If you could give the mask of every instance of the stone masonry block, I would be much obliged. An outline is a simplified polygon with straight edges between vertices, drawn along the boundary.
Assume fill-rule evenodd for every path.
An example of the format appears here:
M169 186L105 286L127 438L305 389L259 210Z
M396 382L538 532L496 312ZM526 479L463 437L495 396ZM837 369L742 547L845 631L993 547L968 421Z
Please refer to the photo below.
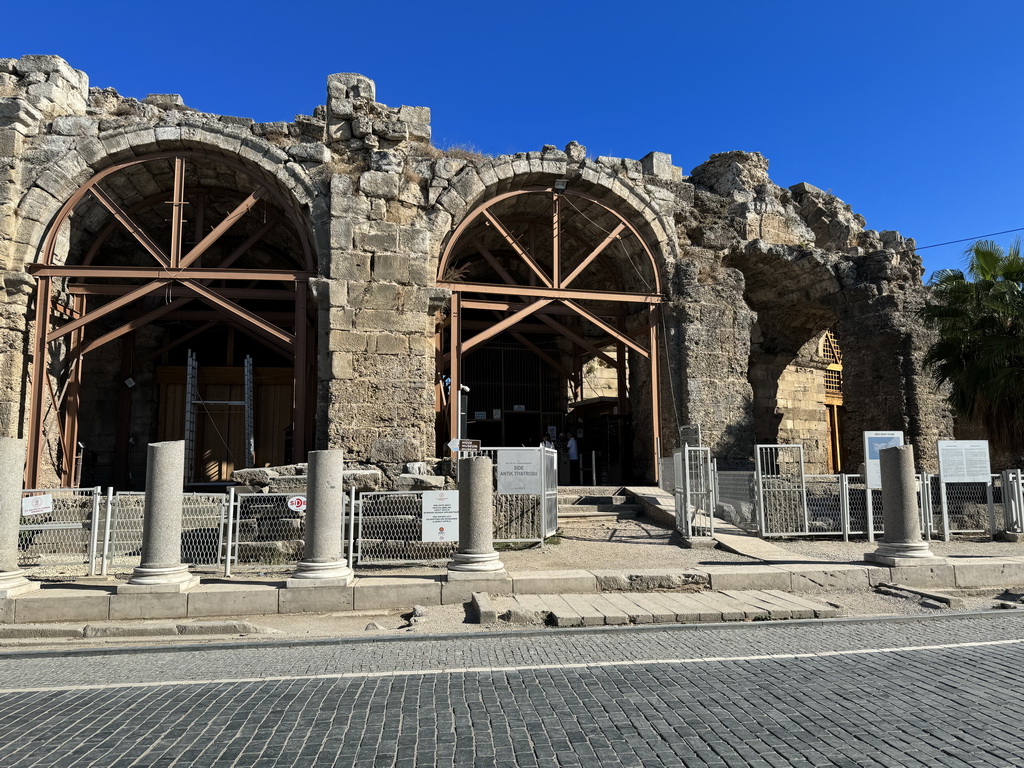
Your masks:
M187 594L159 593L161 594L118 594L110 596L110 607L109 620L172 618L181 618L187 615Z
M0 624L4 624L13 623L15 618L15 599L0 599Z
M779 567L763 565L743 565L741 566L703 566L699 569L708 573L712 590L753 590L776 589L787 591L791 590L792 582L791 573Z
M513 585L515 594L552 594L575 593L593 593L599 591L597 578L590 572L581 570L569 571L526 572L513 574Z
M1024 562L993 560L987 558L976 562L957 560L953 565L956 582L956 586L962 588L983 587L987 586L998 587L1014 586L1024 584Z
M359 187L360 191L367 196L388 199L393 199L398 196L401 176L394 174L377 171L366 171L360 176Z
M110 594L96 595L66 594L72 590L58 590L63 594L54 594L37 597L25 597L15 600L15 622L22 624L27 623L108 620L109 614Z
M280 590L279 595L279 612L283 614L292 613L324 613L353 610L353 587L330 586L320 587L315 586Z
M377 253L374 258L372 264L372 275L374 279L404 284L409 282L409 259L406 254L388 253Z
M956 586L954 566L950 565L939 565L935 566L900 566L890 568L892 583L915 587L952 587Z
M360 610L385 608L398 609L409 609L416 604L425 605L437 605L441 604L442 586L439 578L405 578L373 577L357 579L354 588L354 610Z
M387 222L376 222L355 234L355 242L358 249L375 252L388 251L392 252L398 249L398 225Z
M370 277L370 257L367 253L359 251L350 251L332 250L328 264L328 277L352 281L368 281Z
M0 128L0 157L14 157L18 155L21 149L22 139L21 134L10 128Z
M355 316L355 328L361 330L403 331L410 332L422 332L425 328L425 319L422 313L410 312L399 313L392 310L373 310L368 309L358 311Z
M792 591L815 592L838 590L865 590L869 588L868 567L851 565L784 564L777 567L790 572L792 581Z
M492 578L476 578L442 581L442 604L453 604L469 602L474 593L482 592L491 595L513 595L513 580L507 573L501 573Z
M277 614L279 607L279 594L281 590L274 586L262 585L210 585L188 593L188 617Z
M330 224L331 244L331 248L334 248L347 250L352 248L354 240L353 224L349 219L333 217Z

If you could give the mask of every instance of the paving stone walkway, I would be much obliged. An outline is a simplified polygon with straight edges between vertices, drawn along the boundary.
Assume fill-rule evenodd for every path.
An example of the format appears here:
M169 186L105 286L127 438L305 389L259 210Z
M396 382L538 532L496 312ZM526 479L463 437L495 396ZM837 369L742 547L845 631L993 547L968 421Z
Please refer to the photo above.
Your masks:
M717 768L973 766L1024 766L1024 746L1017 734L1024 712L1016 671L1024 664L1024 616L804 625L752 623L729 628L641 629L549 632L539 635L227 649L39 658L0 656L0 764L30 768L74 765L128 768L353 766L357 768L601 766L713 766Z

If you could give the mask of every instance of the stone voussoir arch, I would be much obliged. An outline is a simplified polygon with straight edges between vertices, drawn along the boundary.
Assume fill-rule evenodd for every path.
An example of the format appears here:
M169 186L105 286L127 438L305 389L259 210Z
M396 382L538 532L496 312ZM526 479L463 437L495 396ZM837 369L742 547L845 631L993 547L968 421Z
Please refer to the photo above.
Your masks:
M211 161L233 163L241 170L274 185L279 193L304 212L311 225L316 201L323 194L311 177L280 148L236 126L221 123L217 126L184 124L140 127L131 129L116 128L92 137L81 137L29 184L18 205L19 222L14 242L31 250L20 263L25 264L40 260L46 235L60 211L74 194L98 175L114 167L175 151L187 151L205 154Z
M588 160L576 165L560 160L531 160L500 156L477 163L469 163L453 177L450 186L438 197L436 205L449 214L451 222L444 232L435 232L438 262L453 238L455 232L471 213L496 195L518 189L549 186L558 178L569 177L571 189L579 189L633 223L654 254L660 283L667 285L670 278L669 265L679 257L675 227L671 212L658 204L642 186L604 165Z

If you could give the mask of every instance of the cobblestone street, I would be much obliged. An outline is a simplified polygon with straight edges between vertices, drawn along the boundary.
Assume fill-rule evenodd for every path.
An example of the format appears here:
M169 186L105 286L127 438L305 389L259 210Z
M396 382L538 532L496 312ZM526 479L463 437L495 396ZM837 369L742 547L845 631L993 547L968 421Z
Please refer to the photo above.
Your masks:
M180 650L133 649L127 652L6 654L0 661L0 766L39 766L546 766L550 765L705 766L1004 766L1024 764L1024 748L1018 735L1022 714L1017 671L1024 662L1024 617L999 615L990 617L812 624L755 624L726 628L546 632L515 635Z

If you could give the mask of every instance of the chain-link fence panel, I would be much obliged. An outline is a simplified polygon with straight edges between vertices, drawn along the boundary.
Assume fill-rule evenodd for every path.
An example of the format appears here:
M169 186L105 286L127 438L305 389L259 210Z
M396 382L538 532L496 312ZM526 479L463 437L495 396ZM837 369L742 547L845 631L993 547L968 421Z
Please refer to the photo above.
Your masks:
M233 496L233 527L230 534L232 558L231 566L246 569L257 568L261 570L277 568L284 570L292 567L303 557L305 530L305 496L300 494L271 494L236 492Z
M181 561L199 573L220 573L223 564L228 498L225 494L185 493L182 500ZM129 573L141 563L145 509L145 494L141 492L116 492L107 497L109 512L106 518L109 522L102 551L104 573L123 574Z
M58 566L61 574L84 575L93 573L99 533L98 519L102 508L102 490L98 488L75 489L59 488L55 489L27 489L22 492L22 513L19 521L18 538L18 567L34 567L44 569Z
M823 535L842 534L846 532L843 498L843 483L840 475L806 475L805 480L808 515L806 528L799 532L805 535Z
M361 494L357 503L355 547L355 562L360 565L387 563L429 562L450 559L457 549L457 541L423 542L423 501L421 492L375 492Z
M951 535L992 534L994 530L998 530L998 521L994 519L995 515L993 487L991 483L941 483L937 476L939 500L936 506L941 512L938 529L947 540Z

